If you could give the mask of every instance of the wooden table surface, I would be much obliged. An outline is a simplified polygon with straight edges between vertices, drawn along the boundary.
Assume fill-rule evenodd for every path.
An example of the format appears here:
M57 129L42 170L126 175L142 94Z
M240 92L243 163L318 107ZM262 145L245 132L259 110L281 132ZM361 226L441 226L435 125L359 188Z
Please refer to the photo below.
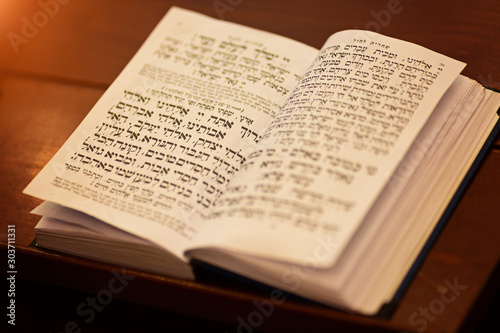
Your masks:
M107 285L114 271L123 268L50 252L31 246L38 217L28 213L41 201L22 194L22 190L60 147L130 59L167 10L174 5L289 37L319 48L331 33L350 28L368 29L413 42L468 63L463 74L493 88L500 89L500 1L415 1L408 0L360 1L283 1L245 0L165 1L32 0L28 1L6 0L0 2L0 246L2 262L2 275L6 275L7 225L16 225L16 326L29 325L48 331L97 331L101 328L114 331L148 327L172 328L181 325L185 332L196 329L241 332L262 330L275 331L395 331L457 332L469 331L476 325L499 286L500 220L497 210L500 202L500 143L498 137L480 169L393 314L387 318L368 318L298 301L288 301L276 307L271 315L256 323L254 300L263 301L269 296L265 292L210 276L196 282L188 282L126 269L126 273L137 277L87 324L76 311L80 303L99 294ZM439 302L447 281L467 287L450 303ZM1 298L4 312L7 298L3 289ZM256 325L244 327L241 320L252 321Z

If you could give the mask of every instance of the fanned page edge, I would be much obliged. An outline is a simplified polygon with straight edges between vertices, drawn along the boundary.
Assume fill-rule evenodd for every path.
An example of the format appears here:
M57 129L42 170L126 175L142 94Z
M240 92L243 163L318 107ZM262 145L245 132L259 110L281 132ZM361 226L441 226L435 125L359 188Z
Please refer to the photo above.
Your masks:
M448 204L436 213L436 219L433 219L423 242L416 244L415 249L407 260L401 261L406 264L396 269L400 272L396 273L394 269L388 270L381 266L377 268L383 273L381 278L379 273L372 275L365 273L358 273L358 258L342 257L342 267L337 265L328 269L323 269L316 267L310 262L305 262L301 265L287 264L267 260L261 257L246 256L240 253L215 252L210 250L198 252L193 249L192 256L203 263L208 263L207 269L211 269L210 264L238 275L236 278L242 280L253 279L261 283L337 308L341 308L370 316L377 315L384 304L397 304L400 296L408 286L416 271L445 223L475 171L474 165L477 167L484 157L496 134L500 133L500 113L491 115L485 115L488 119L488 129L494 128L478 141L484 142L477 149L481 151L476 157L472 154L471 161L472 167L465 169L466 178L463 173L459 175L460 180L456 185L455 190L450 192L453 197L451 202L445 198ZM500 95L496 94L489 103L495 103L500 112ZM356 251L356 244L349 244L349 251ZM465 80L474 81L468 78L458 77L463 83ZM360 281L363 275L368 283ZM493 110L492 106L486 104L487 108ZM376 274L375 285L371 285ZM363 229L370 226L362 225ZM356 238L361 237L357 233ZM393 264L399 266L398 262Z

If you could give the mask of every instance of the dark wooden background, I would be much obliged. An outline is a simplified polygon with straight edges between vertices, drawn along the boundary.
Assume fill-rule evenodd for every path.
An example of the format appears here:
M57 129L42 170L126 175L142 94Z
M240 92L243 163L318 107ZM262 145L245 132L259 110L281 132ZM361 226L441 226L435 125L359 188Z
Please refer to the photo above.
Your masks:
M23 325L42 331L62 332L68 322L75 321L83 332L114 331L200 331L237 332L240 318L247 318L255 309L252 300L266 300L265 292L210 276L194 283L128 270L137 278L88 324L74 312L78 305L104 288L111 277L111 270L121 268L40 250L31 246L38 217L28 214L40 201L22 194L23 189L65 141L130 59L157 23L172 5L178 6L289 37L319 48L331 33L346 29L368 29L417 43L469 64L462 73L488 86L500 89L500 1L425 1L421 0L341 1L312 1L216 0L194 1L131 0L125 1L69 0L2 0L0 5L0 242L1 274L5 274L7 225L16 225L17 269L16 300L17 328ZM467 287L457 299L427 321L426 332L442 332L471 331L483 321L498 325L497 321L484 316L499 287L500 227L498 209L500 201L500 141L498 137L480 169L393 315L387 318L367 318L297 301L285 303L276 308L273 314L251 330L288 331L415 331L424 326L411 322L411 316L441 297L445 281L457 280ZM0 303L5 310L7 285L2 284ZM496 308L489 307L490 313L496 313Z

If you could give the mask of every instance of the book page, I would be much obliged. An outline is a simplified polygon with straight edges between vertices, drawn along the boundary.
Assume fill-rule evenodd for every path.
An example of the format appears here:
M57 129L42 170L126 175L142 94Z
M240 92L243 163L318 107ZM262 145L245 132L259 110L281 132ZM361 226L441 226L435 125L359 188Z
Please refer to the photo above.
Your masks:
M223 197L218 201L214 216L214 228L205 228L197 245L206 247L227 248L252 255L300 263L306 258L317 258L321 252L321 260L314 260L316 266L328 267L333 264L347 244L431 113L438 101L463 68L464 64L416 45L369 32L352 30L338 33L331 36L282 109L264 134L257 151L251 154Z
M129 232L164 246L180 257L185 246L201 226L206 215L261 138L265 130L314 58L318 50L283 37L211 18L174 7L157 26L138 52L58 153L26 189L25 193L80 211Z

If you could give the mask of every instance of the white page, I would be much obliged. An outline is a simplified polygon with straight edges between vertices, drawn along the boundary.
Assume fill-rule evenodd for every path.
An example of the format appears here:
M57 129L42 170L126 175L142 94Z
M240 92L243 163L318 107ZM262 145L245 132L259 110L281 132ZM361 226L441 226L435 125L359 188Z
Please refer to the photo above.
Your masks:
M202 219L256 144L266 128L317 53L316 49L279 36L211 18L174 7L158 25L131 61L56 155L26 189L25 193L83 212L124 230L164 246L180 257L184 248L203 223Z
M152 246L156 246L149 241L140 238L133 234L126 232L93 217L67 207L55 204L51 202L45 201L34 209L31 213L52 219L64 221L64 227L60 230L71 236L72 232L71 226L75 226L75 230L79 230L83 228L87 230L91 233L104 239L108 238L125 243L131 243L148 244ZM45 228L48 232L50 229L45 227L47 224L41 224L36 226L36 229Z
M43 216L35 228L37 235L37 245L51 249L91 259L134 268L164 275L193 280L194 276L190 266L180 258L173 256L164 249L156 246L145 240L100 222L96 222L97 228L92 230L78 224L69 223L47 216ZM107 228L104 233L102 228ZM87 217L87 223L91 218Z
M341 32L331 36L291 97L265 133L256 153L250 155L243 169L231 183L225 196L219 200L212 227L205 227L196 245L210 247L226 248L257 256L300 263L310 256L316 257L318 251L327 253L317 265L328 268L335 262L417 135L441 97L463 68L464 64L416 45L370 32L352 31Z

